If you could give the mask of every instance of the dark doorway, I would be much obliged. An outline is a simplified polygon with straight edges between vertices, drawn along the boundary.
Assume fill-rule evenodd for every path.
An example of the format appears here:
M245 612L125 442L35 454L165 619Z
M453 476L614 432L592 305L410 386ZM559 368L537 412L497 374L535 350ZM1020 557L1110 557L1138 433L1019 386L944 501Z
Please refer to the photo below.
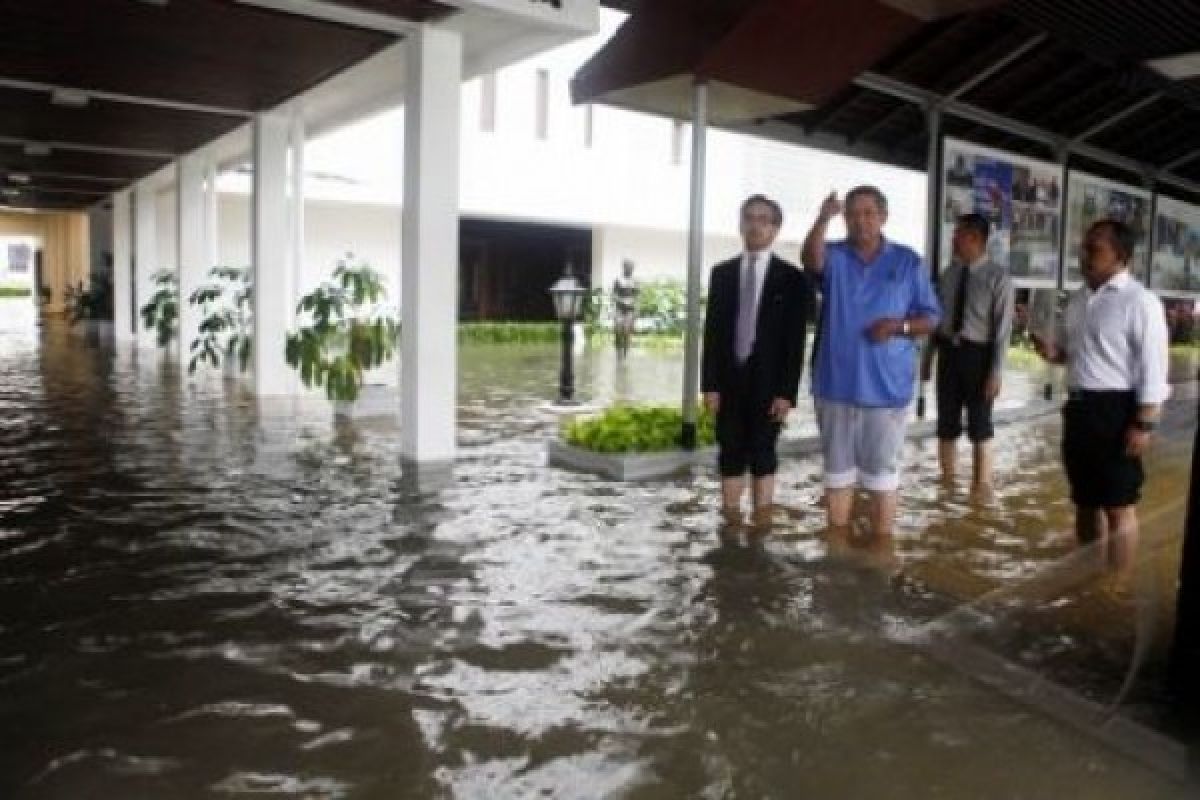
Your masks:
M466 218L460 221L459 315L462 320L542 321L554 319L553 307L547 290L562 274L567 262L572 264L576 278L590 286L591 266L591 231L586 229L493 220Z

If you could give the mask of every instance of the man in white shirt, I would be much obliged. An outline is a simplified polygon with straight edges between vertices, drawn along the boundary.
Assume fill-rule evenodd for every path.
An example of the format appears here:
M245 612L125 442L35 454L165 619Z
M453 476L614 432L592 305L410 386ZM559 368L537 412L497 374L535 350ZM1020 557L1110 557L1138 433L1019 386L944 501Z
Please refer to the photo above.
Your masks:
M1134 232L1119 220L1103 219L1089 227L1080 252L1085 285L1071 295L1055 342L1034 337L1035 346L1044 359L1067 366L1068 400L1063 411L1063 458L1076 510L1076 531L1081 544L1106 539L1109 563L1123 573L1132 566L1138 532L1136 507L1144 477L1141 458L1157 425L1160 407L1168 396L1168 337L1163 304L1127 271L1136 239Z

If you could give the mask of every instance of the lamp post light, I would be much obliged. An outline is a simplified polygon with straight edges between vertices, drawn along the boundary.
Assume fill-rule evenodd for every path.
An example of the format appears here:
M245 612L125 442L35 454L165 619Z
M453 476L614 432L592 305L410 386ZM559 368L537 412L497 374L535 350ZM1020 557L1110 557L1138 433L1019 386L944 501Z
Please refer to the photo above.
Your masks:
M554 306L555 315L562 325L562 351L558 405L575 405L573 368L574 324L582 315L583 303L587 290L573 275L572 264L568 262L562 276L549 290Z

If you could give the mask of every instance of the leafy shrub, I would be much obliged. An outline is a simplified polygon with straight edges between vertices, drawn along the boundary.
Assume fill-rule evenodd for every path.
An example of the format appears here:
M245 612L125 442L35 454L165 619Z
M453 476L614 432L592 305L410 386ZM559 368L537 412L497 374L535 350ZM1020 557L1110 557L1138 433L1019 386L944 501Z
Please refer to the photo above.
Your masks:
M383 305L385 293L381 275L368 264L349 255L337 264L332 281L324 283L303 297L296 310L303 324L286 336L285 357L288 364L297 370L304 385L324 387L329 400L351 402L357 399L365 371L379 366L393 357L400 334L399 323L394 312Z
M166 348L178 332L178 287L176 275L171 271L163 269L154 273L151 278L157 288L154 294L140 311L145 327L155 329L158 347Z
M600 453L645 453L671 450L679 447L682 424L682 412L677 408L662 406L639 406L617 405L607 409L599 415L571 420L564 424L562 434L567 444ZM713 415L701 408L697 421L697 437L699 446L708 446L715 443L715 428Z
M458 324L458 339L462 342L493 344L528 343L558 343L561 337L561 324L556 322L471 322Z
M28 287L0 286L0 298L10 298L29 297L32 293L32 289Z

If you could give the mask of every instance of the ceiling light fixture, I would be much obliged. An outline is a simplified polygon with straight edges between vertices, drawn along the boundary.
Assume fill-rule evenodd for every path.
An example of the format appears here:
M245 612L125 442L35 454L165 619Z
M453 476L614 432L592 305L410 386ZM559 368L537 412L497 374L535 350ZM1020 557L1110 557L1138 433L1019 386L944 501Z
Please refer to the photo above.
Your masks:
M17 173L11 173L8 175L10 182L17 184L28 184L31 180L29 174Z
M1183 53L1168 57L1145 61L1147 66L1168 78L1175 81L1184 80L1200 77L1200 50L1188 53Z
M85 92L73 89L57 88L52 91L51 96L51 101L53 105L70 108L82 108L87 106L89 102L89 97Z

